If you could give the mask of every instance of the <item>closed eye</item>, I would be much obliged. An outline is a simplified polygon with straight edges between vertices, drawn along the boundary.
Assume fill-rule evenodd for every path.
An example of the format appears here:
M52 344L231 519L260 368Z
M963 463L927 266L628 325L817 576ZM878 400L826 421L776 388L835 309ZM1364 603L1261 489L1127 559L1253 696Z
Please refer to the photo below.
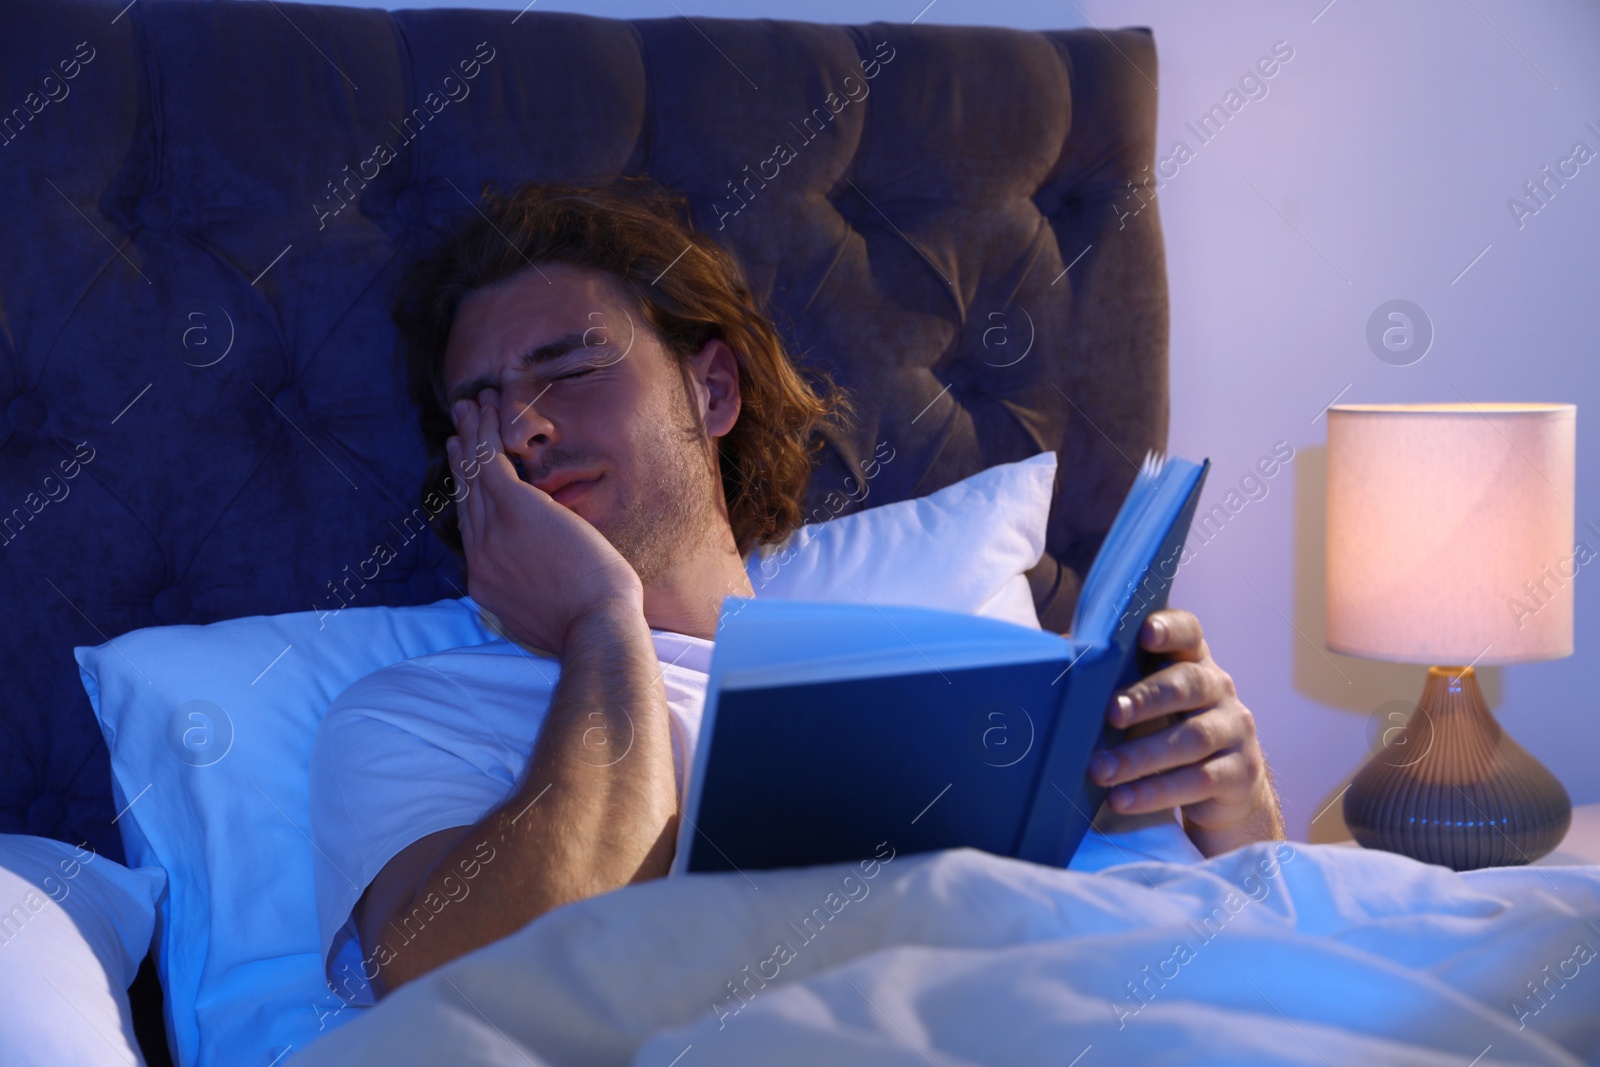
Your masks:
M557 377L556 381L574 378L592 373L596 368L589 368L571 373Z

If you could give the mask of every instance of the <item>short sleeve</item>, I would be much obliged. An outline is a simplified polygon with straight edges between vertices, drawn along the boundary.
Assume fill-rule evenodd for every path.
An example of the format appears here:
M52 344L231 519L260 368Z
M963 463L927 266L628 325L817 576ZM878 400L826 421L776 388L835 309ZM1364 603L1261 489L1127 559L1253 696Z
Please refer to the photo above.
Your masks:
M505 800L526 763L541 714L532 714L526 737L507 738L485 728L480 703L458 681L416 659L384 668L355 682L334 701L317 732L310 760L310 798L316 899L323 964L331 988L357 1006L375 1003L369 982L377 973L376 960L363 954L350 912L363 893L388 862L403 849L433 832L474 824ZM531 704L540 695L523 693Z

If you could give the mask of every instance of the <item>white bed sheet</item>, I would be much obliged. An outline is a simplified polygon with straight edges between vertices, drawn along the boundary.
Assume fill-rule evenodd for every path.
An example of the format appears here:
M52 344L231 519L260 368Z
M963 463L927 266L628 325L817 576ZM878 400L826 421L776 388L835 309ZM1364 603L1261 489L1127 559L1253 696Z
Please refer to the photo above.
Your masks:
M1390 854L1330 846L1261 843L1195 865L1140 861L1094 873L1046 868L969 850L894 857L871 872L848 866L659 880L568 906L399 990L376 1009L303 1051L294 1067L324 1064L629 1064L680 1067L714 1064L1146 1064L1578 1064L1600 1062L1600 867L1502 868L1460 874Z

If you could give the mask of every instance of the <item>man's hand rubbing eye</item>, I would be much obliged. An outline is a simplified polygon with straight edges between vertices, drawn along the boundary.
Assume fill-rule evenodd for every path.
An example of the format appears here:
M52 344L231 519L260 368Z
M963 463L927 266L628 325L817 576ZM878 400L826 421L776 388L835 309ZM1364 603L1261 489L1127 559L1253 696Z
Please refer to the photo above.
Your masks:
M630 605L639 610L643 600L642 583L630 565L592 524L525 479L502 442L497 396L485 388L474 401L466 401L460 425L463 437L473 441L477 476L460 511L469 595L499 621L506 634L518 642L561 655L573 626L591 614Z

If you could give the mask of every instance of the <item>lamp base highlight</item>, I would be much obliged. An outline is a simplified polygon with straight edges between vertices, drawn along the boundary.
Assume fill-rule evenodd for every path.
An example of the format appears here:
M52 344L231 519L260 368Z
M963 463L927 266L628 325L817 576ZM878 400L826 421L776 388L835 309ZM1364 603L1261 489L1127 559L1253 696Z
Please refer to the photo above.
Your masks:
M1387 850L1457 870L1527 864L1553 850L1568 832L1572 802L1561 782L1499 726L1484 700L1472 667L1431 667L1418 708L1404 728L1404 744L1387 745L1356 774L1342 802L1345 821L1356 841L1365 847Z

